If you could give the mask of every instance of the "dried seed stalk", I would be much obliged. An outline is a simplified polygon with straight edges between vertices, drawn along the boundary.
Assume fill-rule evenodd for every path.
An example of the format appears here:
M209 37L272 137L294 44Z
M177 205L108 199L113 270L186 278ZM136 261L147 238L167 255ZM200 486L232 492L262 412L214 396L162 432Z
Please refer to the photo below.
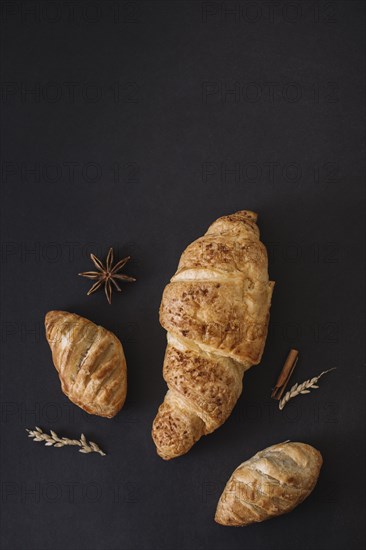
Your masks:
M60 438L53 430L49 430L51 435L43 432L38 426L33 430L25 429L29 433L28 437L33 438L33 440L39 442L44 441L46 446L53 446L58 448L69 445L70 446L80 446L79 452L86 454L93 452L97 452L102 456L106 456L106 453L103 452L97 444L91 441L88 443L84 434L81 434L80 440L74 439L76 440L69 439L65 437Z
M284 396L279 403L279 409L282 410L288 402L291 399L301 394L305 394L310 393L310 389L318 389L319 386L316 385L319 379L325 374L335 369L334 367L323 372L319 375L300 384L296 383Z

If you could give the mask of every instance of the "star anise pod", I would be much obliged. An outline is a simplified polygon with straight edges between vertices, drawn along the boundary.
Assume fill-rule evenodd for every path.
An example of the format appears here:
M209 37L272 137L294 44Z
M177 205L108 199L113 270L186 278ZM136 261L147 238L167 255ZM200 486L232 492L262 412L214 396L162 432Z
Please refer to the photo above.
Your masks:
M105 294L110 305L111 304L112 290L113 289L112 284L120 293L121 289L117 283L116 279L128 282L133 282L137 280L135 278L124 275L118 273L125 265L129 261L130 256L126 257L118 262L117 262L113 268L113 248L111 247L109 251L104 265L94 254L90 254L91 259L98 270L99 271L91 271L79 273L78 275L91 279L95 279L97 280L86 294L90 295L100 288L104 283Z

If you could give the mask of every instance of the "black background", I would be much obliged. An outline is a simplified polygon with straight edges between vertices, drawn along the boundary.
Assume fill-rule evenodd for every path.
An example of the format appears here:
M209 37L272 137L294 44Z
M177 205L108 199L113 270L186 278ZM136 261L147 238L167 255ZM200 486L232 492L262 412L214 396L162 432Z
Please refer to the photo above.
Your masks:
M362 2L261 2L248 2L36 2L1 2L3 55L1 76L2 128L2 384L1 407L2 449L2 547L6 550L46 550L257 549L360 549L364 543L364 385L362 355L363 329L363 169L364 7ZM245 376L243 395L224 427L201 441L184 457L165 463L156 454L150 434L152 421L166 391L161 371L166 336L157 319L161 295L186 245L204 233L215 218L240 209L257 210L263 242L268 246L271 278L276 281L268 340L262 362ZM86 415L63 396L43 332L43 315L52 308L77 312L115 332L123 343L128 365L129 386L127 404L116 418L108 420ZM286 439L306 441L321 450L325 462L314 494L291 514L244 529L224 528L213 523L216 503L233 469L260 449ZM105 257L108 247L114 246L118 258L130 253L133 257L125 272L138 278L108 305L102 292L86 297L89 282L76 274L91 268L89 252ZM297 347L302 354L292 382L301 381L335 365L338 369L320 380L320 389L292 401L281 413L270 396L271 389L290 347ZM72 448L54 450L28 440L24 428L37 425L75 438L82 432L105 448L109 456L82 455Z

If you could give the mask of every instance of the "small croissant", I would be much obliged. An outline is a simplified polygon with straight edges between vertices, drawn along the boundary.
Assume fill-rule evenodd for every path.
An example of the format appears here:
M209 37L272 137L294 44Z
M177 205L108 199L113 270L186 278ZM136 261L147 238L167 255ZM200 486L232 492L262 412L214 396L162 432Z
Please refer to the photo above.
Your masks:
M189 245L182 255L176 273L165 288L160 308L160 323L167 331L167 346L163 369L163 375L169 389L153 423L152 434L159 455L164 459L170 459L186 453L201 436L211 433L226 421L242 391L242 383L244 372L260 362L266 339L271 299L274 283L268 279L267 254L266 249L259 239L259 230L256 223L257 215L253 212L244 210L218 219L209 228L205 235Z
M127 370L125 358L121 342L113 333L81 316L63 311L51 311L46 314L45 320L46 336L52 352L53 361L59 375L62 390L71 401L88 413L109 418L115 416L124 404L127 392Z
M310 495L317 482L323 461L320 452L310 445L298 442L284 442L264 449L242 464L234 471L226 485L218 503L215 518L216 523L227 526L246 526L252 523L259 522L284 514L291 511Z

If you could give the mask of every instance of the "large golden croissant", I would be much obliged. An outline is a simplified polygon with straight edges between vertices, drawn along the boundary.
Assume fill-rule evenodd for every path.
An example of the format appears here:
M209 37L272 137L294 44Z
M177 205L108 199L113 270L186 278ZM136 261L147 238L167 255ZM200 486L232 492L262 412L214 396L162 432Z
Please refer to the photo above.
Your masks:
M213 432L227 420L242 390L243 372L260 361L266 340L271 298L274 283L268 280L267 255L265 247L259 240L259 230L256 224L256 214L250 211L241 211L220 218L211 225L205 235L192 243L182 254L177 271L164 291L160 309L160 323L167 331L167 346L163 370L163 375L169 389L153 423L152 435L159 455L166 460L185 454L201 436Z
M317 482L323 460L319 451L307 444L296 442L285 442L264 449L242 464L235 470L227 483L218 503L215 517L215 521L223 525L232 526L245 526L255 522L259 522L291 511L305 499L313 490Z
M123 405L125 401L127 390L127 369L123 349L120 341L114 334L81 316L63 311L51 311L46 314L45 320L46 336L52 352L53 361L59 375L62 390L72 402L80 407L88 413L110 418L116 415Z

